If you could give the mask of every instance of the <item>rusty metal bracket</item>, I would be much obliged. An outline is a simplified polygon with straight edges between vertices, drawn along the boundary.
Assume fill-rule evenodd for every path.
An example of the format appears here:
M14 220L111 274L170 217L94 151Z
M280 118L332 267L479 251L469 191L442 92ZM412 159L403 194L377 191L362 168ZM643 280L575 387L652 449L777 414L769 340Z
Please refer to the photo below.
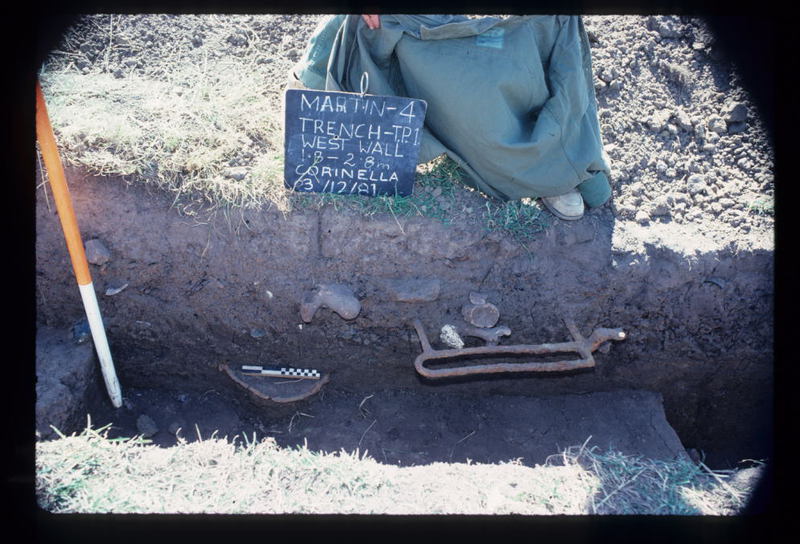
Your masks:
M609 340L620 341L626 339L626 334L619 328L596 328L588 338L584 338L572 320L563 319L573 338L573 342L511 345L495 345L439 350L433 349L419 319L414 319L413 325L418 335L423 351L414 361L415 371L428 378L437 378L508 372L552 372L594 367L595 361L592 354L600 345ZM438 361L473 356L534 355L565 352L577 352L581 359L550 362L503 363L483 364L436 369L431 369L424 366L427 361Z

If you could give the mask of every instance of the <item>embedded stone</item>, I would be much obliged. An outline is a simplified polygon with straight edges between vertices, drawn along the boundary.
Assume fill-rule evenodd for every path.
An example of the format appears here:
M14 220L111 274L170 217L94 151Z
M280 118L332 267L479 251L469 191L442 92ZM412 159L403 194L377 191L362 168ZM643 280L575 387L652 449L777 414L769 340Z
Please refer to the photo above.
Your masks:
M436 279L396 279L388 282L386 286L390 300L397 302L416 303L429 302L437 300L440 294L441 284L440 280Z
M154 420L147 415L141 414L137 420L136 425L137 429L143 437L148 438L156 434L159 430Z
M108 263L111 259L111 253L103 243L103 242L97 239L90 239L85 244L85 252L87 260L90 263L99 266Z
M707 189L708 183L705 176L701 174L693 174L688 178L687 182L687 186L690 194L695 195L703 192Z
M748 110L746 105L740 102L731 102L726 105L723 114L728 124L744 122L748 116Z
M348 320L355 319L360 312L361 305L351 289L347 286L342 284L324 284L318 286L315 291L308 295L305 300L301 305L300 310L302 320L306 323L310 323L318 309L322 307L327 308L332 310L344 319Z
M727 130L727 125L725 121L719 116L714 116L710 117L707 123L707 126L709 130L718 134L724 134Z
M464 347L464 343L458 332L457 327L447 324L441 328L440 335L441 341L448 346L455 349L460 349Z

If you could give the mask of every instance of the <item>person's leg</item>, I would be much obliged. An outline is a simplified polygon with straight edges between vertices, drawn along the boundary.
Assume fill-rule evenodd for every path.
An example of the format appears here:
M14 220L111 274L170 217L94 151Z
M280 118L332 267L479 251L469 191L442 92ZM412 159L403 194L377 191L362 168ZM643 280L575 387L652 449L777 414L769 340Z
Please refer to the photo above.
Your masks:
M611 196L611 188L607 177L604 172L596 172L592 177L584 181L574 190L564 195L553 197L542 197L542 202L553 214L562 219L569 220L581 219L584 212L584 205L593 208L603 205Z
M320 22L308 43L302 58L299 62L295 64L289 76L289 88L306 88L324 90L328 63L332 46L338 31L347 15L333 15Z

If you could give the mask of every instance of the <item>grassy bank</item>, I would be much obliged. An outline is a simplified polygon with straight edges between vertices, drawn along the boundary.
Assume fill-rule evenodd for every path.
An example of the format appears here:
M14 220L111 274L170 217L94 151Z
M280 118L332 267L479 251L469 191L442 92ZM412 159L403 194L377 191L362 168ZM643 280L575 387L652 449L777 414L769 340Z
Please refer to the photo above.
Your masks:
M733 482L732 473L712 472L689 461L666 462L627 456L617 452L601 452L585 444L552 456L546 464L529 467L517 461L495 464L464 463L403 467L378 463L365 452L324 453L302 448L280 448L272 439L238 436L231 440L214 436L191 441L182 440L172 448L158 448L141 437L108 439L106 429L86 428L82 433L37 444L37 495L40 508L55 513L232 513L489 514L555 515L572 514L732 515L745 506L749 489Z
M283 184L283 93L290 64L286 51L286 40L273 43L250 35L245 46L231 48L231 37L243 33L241 17L194 17L205 33L202 45L193 46L189 32L177 32L170 40L143 42L142 27L113 16L93 16L64 36L63 51L57 48L38 73L63 161L97 175L122 176L129 182L153 186L173 196L175 209L192 216L201 207L207 210L275 207L286 214L294 209L329 205L354 210L367 216L428 217L447 223L458 217L471 217L488 231L503 230L524 244L546 228L545 214L535 201L503 203L483 196L462 184L463 172L445 156L419 166L413 194L408 197L371 197L292 193ZM273 16L259 16L263 24L276 24Z

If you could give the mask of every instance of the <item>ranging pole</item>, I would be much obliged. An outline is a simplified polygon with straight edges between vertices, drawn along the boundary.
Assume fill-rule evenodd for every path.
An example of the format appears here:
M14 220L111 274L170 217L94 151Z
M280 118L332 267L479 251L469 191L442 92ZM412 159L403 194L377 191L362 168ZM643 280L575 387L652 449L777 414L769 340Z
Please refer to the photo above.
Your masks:
M122 397L119 383L116 374L89 269L84 247L62 165L47 111L40 83L36 81L36 133L47 172L74 271L89 324L95 348L98 355L105 384L113 405L117 408L122 407Z

